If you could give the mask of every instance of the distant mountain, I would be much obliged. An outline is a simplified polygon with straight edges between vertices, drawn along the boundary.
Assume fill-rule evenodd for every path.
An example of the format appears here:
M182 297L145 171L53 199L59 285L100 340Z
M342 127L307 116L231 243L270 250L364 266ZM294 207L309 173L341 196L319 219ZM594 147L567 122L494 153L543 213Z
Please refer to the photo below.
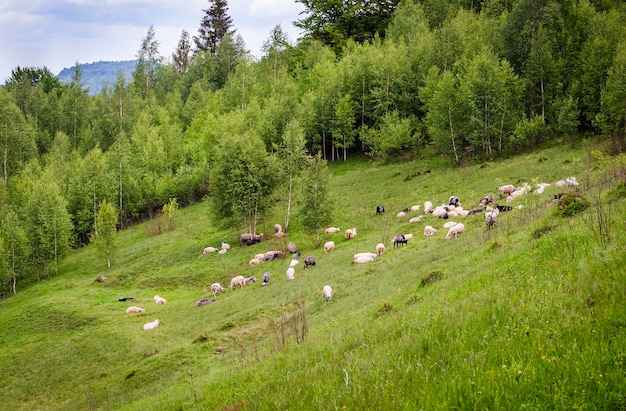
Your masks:
M132 78L132 74L134 71L137 63L137 59L132 61L102 61L93 63L79 64L82 70L81 81L82 85L89 90L89 94L94 95L98 94L105 84L113 85L117 77L119 71L123 72L127 84ZM74 71L74 67L69 68L65 68L57 75L60 81L67 84L71 83Z

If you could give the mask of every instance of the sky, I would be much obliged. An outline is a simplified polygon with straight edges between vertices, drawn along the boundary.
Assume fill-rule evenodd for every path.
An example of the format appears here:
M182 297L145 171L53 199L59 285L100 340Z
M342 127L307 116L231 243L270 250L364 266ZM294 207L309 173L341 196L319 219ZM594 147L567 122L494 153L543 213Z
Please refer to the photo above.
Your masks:
M177 45L183 29L188 31L191 37L197 34L204 12L210 5L207 0L0 0L0 85L9 77L15 67L47 67L55 74L78 63L91 63L101 61L117 61L134 60L150 26L154 26L160 55L169 60ZM228 0L228 14L232 19L235 32L242 36L248 50L255 56L260 57L262 43L270 37L271 31L278 23L294 44L301 32L291 24L304 16L298 15L305 7L294 0Z

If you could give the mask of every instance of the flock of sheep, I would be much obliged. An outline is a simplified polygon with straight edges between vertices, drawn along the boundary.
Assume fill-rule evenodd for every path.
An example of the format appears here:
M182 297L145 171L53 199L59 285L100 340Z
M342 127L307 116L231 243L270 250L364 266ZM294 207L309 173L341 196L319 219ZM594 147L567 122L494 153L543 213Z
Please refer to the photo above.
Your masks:
M443 228L448 230L445 239L450 240L462 235L465 231L465 225L451 220L483 212L487 229L491 229L496 223L496 219L500 212L509 211L514 207L499 205L495 200L493 194L489 194L477 201L477 207L471 210L465 210L462 206L458 196L450 196L447 203L435 207L431 201L425 201L423 205L416 205L398 212L397 217L401 219L406 218L409 211L417 212L423 209L423 213L408 220L411 224L421 221L428 215L441 220L448 220L443 224ZM260 265L264 262L285 258L288 252L291 256L291 260L285 274L288 281L294 281L296 272L295 267L299 264L302 254L298 252L294 243L289 242L286 251L274 250L256 254L248 262L250 266ZM552 184L542 183L533 188L528 183L518 187L511 185L503 185L498 188L498 193L500 200L504 199L507 203L513 201L518 197L530 192L540 194ZM378 243L375 247L375 252L360 252L353 255L353 264L365 264L383 256L386 248L384 243ZM231 279L229 288L232 290L256 282L256 276L246 277L239 275ZM196 306L202 306L214 302L218 293L225 293L226 289L220 283L213 283L211 287L212 299L203 299L197 302ZM391 241L394 248L406 245L414 234L395 234ZM242 234L240 240L242 244L251 245L262 241L264 235ZM555 183L555 187L560 188L564 187L575 188L579 185L575 177L570 177ZM210 247L204 248L203 254L217 253L224 254L232 247L223 241L220 248ZM329 285L324 285L322 289L322 296L324 300L332 300L333 288ZM434 236L438 230L431 225L425 225L423 234L426 238ZM324 255L334 251L336 246L335 241L331 240L323 245ZM280 238L287 237L280 225L276 224L274 228L275 232L272 237ZM316 264L315 256L308 256L303 259L305 269ZM350 240L357 236L357 228L352 228L345 231L344 238ZM149 330L157 328L159 324L158 320L144 324L144 330ZM143 308L132 306L127 308L126 313L130 314L144 312ZM326 236L342 232L338 227L330 227L325 230ZM270 272L264 272L262 286L268 286L271 277ZM156 294L154 298L156 304L166 304L166 300ZM385 207L381 205L376 205L376 214L381 215L385 213Z

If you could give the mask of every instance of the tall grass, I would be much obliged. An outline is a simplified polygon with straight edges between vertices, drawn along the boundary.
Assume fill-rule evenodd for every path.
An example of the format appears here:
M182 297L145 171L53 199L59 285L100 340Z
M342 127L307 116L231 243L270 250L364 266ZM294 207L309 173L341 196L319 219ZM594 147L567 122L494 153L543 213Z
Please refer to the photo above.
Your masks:
M338 244L328 256L315 246L314 236L302 232L296 217L292 219L288 240L272 239L250 247L237 245L237 232L220 229L211 219L206 201L179 211L173 230L152 236L144 224L120 233L120 246L111 270L90 246L76 251L62 263L60 274L0 302L0 392L7 410L69 410L356 409L361 410L470 409L626 409L624 355L626 349L625 202L614 195L604 220L610 229L610 241L598 240L598 207L609 207L605 199L614 186L606 183L597 194L600 172L590 172L584 151L552 149L503 161L451 169L418 161L381 166L361 160L331 165L335 215L333 226L358 229L357 237L346 241L341 233L325 236ZM552 186L543 195L528 194L515 201L524 207L500 215L494 228L487 231L482 214L465 217L466 234L447 242L442 222L428 216L414 225L396 217L396 212L427 200L438 204L457 194L467 210L478 199L505 183L553 182L572 175L589 177L579 195L599 199L598 205L570 217L557 216L554 207L543 207L557 190ZM246 263L256 252L286 248L286 241L294 241L304 255L315 255L318 264L306 270L299 264L294 282L285 279L289 258L251 267ZM256 283L218 295L214 303L196 308L195 301L210 296L210 285L215 281L227 286L234 275L261 277L266 270L273 274L268 288ZM380 240L388 244L384 257L365 265L351 264L354 252L371 251ZM224 240L234 246L226 255L201 254L206 245L218 246ZM407 247L393 248L389 242L395 233L414 233ZM144 306L146 312L131 317L123 312L129 304ZM282 204L278 204L272 221L264 222L266 234L281 217ZM427 223L440 229L433 238L424 238L421 233ZM158 317L162 323L156 330L145 332L141 325ZM326 283L334 288L333 300L324 301L320 292ZM156 306L151 299L156 293L168 299L168 305ZM376 217L375 205L384 204L388 213ZM118 302L119 297L136 297L133 302ZM108 276L104 283L93 281L100 275Z

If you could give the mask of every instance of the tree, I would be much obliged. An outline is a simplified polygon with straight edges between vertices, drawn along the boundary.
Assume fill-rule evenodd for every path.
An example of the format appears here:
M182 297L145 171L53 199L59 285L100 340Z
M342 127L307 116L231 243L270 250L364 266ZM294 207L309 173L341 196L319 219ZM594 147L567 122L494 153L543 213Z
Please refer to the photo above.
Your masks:
M350 94L346 94L338 100L335 110L335 115L332 122L333 132L333 139L335 147L343 149L343 160L347 161L347 150L353 146L356 133L354 126L355 122L355 112L353 103Z
M580 111L578 107L578 99L575 99L572 95L568 95L557 104L560 108L557 119L557 126L559 131L568 137L570 148L574 149L575 135L580 123L579 119Z
M140 48L136 56L138 61L134 72L133 73L133 80L135 85L143 96L147 97L151 88L151 84L155 81L158 71L158 67L162 62L162 58L159 54L159 50L158 50L160 42L155 38L156 34L154 27L151 24L146 35L142 40Z
M282 54L291 47L288 35L282 29L281 25L278 23L270 33L270 38L263 41L262 47L262 51L264 54L264 59L271 62L272 71L273 75L272 75L274 83L276 83L279 69L279 64Z
M304 167L306 158L305 141L304 132L297 120L292 120L286 125L283 136L283 145L278 149L279 157L282 159L281 164L284 174L288 177L287 194L287 206L284 227L284 231L288 233L289 222L291 211L293 187L294 180Z
M111 260L115 253L117 246L117 231L116 227L118 222L117 211L114 205L104 200L99 205L95 220L94 229L91 235L91 242L97 247L100 252L107 260L107 267L111 269Z
M35 157L37 152L34 136L34 132L30 124L21 112L12 98L12 95L4 88L0 88L0 154L2 158L2 175L5 185L9 178L18 173L23 163Z
M1 255L0 269L7 274L6 276L11 284L11 289L14 295L16 292L17 281L23 277L25 273L30 255L30 250L26 232L17 214L12 209L2 210L2 219L0 222L0 242L2 246L0 248Z
M10 89L19 84L24 82L33 86L40 84L42 84L45 93L48 93L55 89L61 88L62 84L56 75L54 75L48 67L23 67L18 66L12 70L11 75L5 82L5 86Z
M623 152L626 148L624 142L626 138L626 42L622 42L618 47L611 68L609 69L605 87L601 95L601 109L596 121L602 128L603 132L612 136L614 140L616 151Z
M179 206L176 198L170 198L169 202L163 206L163 213L167 216L168 220L168 228L170 231L173 230L174 224L174 217Z
M302 185L302 203L299 213L303 227L311 233L315 233L317 247L320 245L320 230L329 223L332 215L332 205L328 193L329 176L327 166L327 162L323 160L320 153L308 159L307 166L303 174Z
M233 34L232 25L232 18L227 14L228 8L228 2L225 0L208 0L210 7L202 10L205 14L202 19L198 31L198 35L193 37L195 47L194 54L202 51L215 55L222 40L228 34Z
M172 55L174 69L177 73L182 74L186 73L189 63L189 56L191 48L189 33L183 29L177 46Z

